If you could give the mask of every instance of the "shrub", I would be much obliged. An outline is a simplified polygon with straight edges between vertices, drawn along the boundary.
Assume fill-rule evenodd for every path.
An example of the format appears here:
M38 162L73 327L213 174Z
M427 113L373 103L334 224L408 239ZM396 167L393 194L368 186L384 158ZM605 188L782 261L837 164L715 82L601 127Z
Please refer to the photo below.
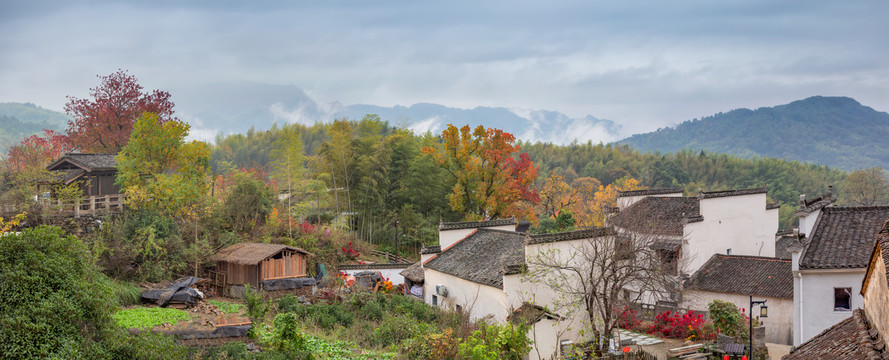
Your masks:
M511 360L518 360L523 359L530 351L532 342L527 336L530 326L526 324L518 324L507 323L502 325L489 325L481 324L480 329L472 333L472 335L459 344L459 354L463 359L482 360L496 360L500 359Z
M251 339L256 337L255 329L257 329L257 325L263 322L269 310L270 304L271 303L262 301L263 294L255 290L247 283L245 294L245 304L247 316L251 320L252 326L249 332Z
M382 346L390 346L401 343L403 341L416 336L437 331L434 326L427 323L418 322L406 316L397 315L388 317L382 322L378 326L374 331L374 337L378 344Z
M297 317L292 313L283 313L277 315L274 320L274 326L271 332L267 338L262 339L264 344L268 345L272 350L299 351L307 351L307 341L306 336L297 324Z
M747 333L747 316L740 311L733 303L717 300L715 300L708 305L709 316L717 332L732 337L740 336Z
M141 304L141 295L142 289L128 282L115 280L108 277L103 274L97 274L96 281L112 289L112 291L117 299L120 306L126 306Z
M655 323L649 327L648 333L653 333L658 332L667 337L691 340L704 339L710 339L716 335L708 331L707 322L703 314L697 313L690 311L683 314L675 313L668 311L656 316Z
M641 327L641 321L638 317L638 312L634 309L627 307L615 311L620 314L618 321L618 325L620 328L627 329L633 331L638 331Z
M145 331L135 335L126 334L118 337L112 344L110 352L111 358L116 359L155 360L167 360L184 359L187 354L187 348L176 344L175 337L160 333L156 333L149 331Z
M114 326L110 316L117 307L117 301L110 287L97 281L98 274L88 260L87 248L74 236L65 236L62 230L56 227L42 226L26 229L20 233L5 233L0 240L0 329L0 357L9 358L23 357L44 358L81 358L90 353L98 351L96 341L101 341Z
M337 326L349 327L355 319L353 313L345 306L341 304L329 304L321 302L311 305L304 305L288 300L284 302L278 302L278 306L279 312L291 312L296 315L299 319L310 322L323 329L331 329Z

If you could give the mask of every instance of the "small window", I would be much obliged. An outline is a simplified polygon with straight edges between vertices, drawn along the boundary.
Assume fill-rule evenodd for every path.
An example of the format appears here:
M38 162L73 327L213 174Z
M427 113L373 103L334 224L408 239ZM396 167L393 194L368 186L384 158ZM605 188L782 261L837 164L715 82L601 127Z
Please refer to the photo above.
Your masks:
M834 288L834 299L835 303L834 310L837 311L847 311L851 310L851 288Z
M436 295L432 295L432 304L433 306L437 306L438 304L438 297Z
M732 249L730 248L729 247L726 251L726 255L731 255L732 253Z

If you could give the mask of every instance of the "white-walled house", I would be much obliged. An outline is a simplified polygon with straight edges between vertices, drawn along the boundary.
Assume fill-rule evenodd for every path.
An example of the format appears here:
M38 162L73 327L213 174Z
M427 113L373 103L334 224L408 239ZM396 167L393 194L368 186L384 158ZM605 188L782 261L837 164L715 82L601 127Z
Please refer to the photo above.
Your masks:
M543 283L529 281L526 274L527 258L540 252L556 249L568 254L591 238L610 236L610 232L601 228L554 234L528 235L503 229L504 224L489 226L491 222L474 222L482 226L461 232L462 238L457 239L448 236L447 232L467 229L473 222L462 222L457 229L453 229L451 224L441 224L442 238L447 246L425 247L421 253L421 259L424 275L424 301L429 304L456 311L467 312L472 319L486 318L493 322L502 323L516 316L527 318L531 314L532 326L529 336L535 343L529 355L529 359L549 359L558 354L560 344L566 342L577 342L586 314L576 309L556 308L559 296Z
M706 312L710 303L715 300L731 302L739 309L749 308L750 294L756 301L767 300L768 317L759 319L765 326L765 338L767 342L790 345L792 341L793 311L793 281L790 260L762 257L715 254L685 283L685 290L681 307L695 311Z
M867 258L867 265L863 278L859 280L863 302L863 308L846 312L847 317L815 335L805 342L800 344L781 359L788 360L829 359L852 360L880 360L889 358L889 347L886 342L889 337L889 290L889 275L887 271L889 263L889 220L883 224L875 241L871 240L872 245Z
M798 345L807 341L833 325L849 317L854 309L861 308L864 302L861 292L861 282L866 270L875 239L883 224L889 217L889 206L842 207L830 205L819 209L810 226L811 214L806 214L806 220L801 220L801 232L804 225L810 229L808 234L801 234L799 242L791 248L794 280L794 346Z
M778 203L768 203L765 188L756 188L709 192L702 192L696 197L684 197L673 189L664 190L667 196L658 195L658 189L645 192L622 192L618 194L618 204L629 203L609 219L609 224L632 232L658 237L658 250L663 252L664 259L672 259L676 275L689 275L695 272L715 254L742 255L775 257L775 235L778 229L779 216ZM632 201L622 199L631 197Z

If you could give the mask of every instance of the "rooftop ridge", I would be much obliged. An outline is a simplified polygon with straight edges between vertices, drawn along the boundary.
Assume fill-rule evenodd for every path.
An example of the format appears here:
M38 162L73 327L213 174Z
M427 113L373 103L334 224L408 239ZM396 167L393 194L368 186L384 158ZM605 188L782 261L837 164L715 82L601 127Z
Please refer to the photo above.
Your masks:
M767 190L765 186L758 188L736 189L732 190L710 191L701 191L699 197L703 199L708 199L713 198L734 196L749 195L754 194L767 193Z
M611 228L599 227L590 229L584 229L565 232L544 234L530 234L526 235L526 244L536 244L557 242L598 237L609 235L615 233Z
M868 205L866 206L828 206L824 208L824 212L845 212L858 211L881 210L889 210L889 205Z
M762 256L746 255L734 255L718 254L714 254L717 256L722 258L733 259L731 258L757 260L766 261L791 262L793 260L787 259L783 259L771 257Z
M618 191L617 197L637 196L648 195L672 194L674 193L683 193L683 187L676 187L674 188L666 188L648 189L636 190Z
M497 219L477 221L448 222L441 222L439 226L439 230L452 230L472 228L476 228L496 226L509 225L516 225L517 223L515 217L505 219Z

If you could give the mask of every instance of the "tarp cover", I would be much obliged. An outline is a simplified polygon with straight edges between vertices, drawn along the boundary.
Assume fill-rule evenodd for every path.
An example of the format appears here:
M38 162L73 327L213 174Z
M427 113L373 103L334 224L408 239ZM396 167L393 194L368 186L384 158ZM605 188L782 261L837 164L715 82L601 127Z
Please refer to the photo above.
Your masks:
M377 283L383 281L380 271L363 271L358 273L354 274L356 281L356 285L365 287L369 288L373 288Z
M158 306L164 307L171 301L189 304L194 304L196 298L203 298L203 295L197 290L190 287L201 279L189 276L177 280L165 289L147 290L141 293L142 298L148 299L156 302Z
M312 278L285 278L283 279L278 279L266 280L262 282L262 289L267 291L282 290L298 289L304 287L310 287L316 285L316 279Z

